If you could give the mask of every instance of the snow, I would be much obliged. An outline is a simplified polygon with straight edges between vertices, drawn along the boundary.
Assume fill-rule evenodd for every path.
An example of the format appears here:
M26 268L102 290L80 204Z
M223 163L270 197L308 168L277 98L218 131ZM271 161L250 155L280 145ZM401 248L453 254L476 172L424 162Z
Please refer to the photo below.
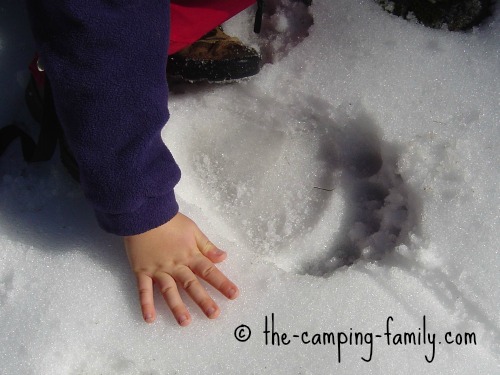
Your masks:
M120 239L99 230L77 184L73 182L57 160L33 166L24 163L17 143L0 160L0 374L306 374L333 373L402 374L496 374L500 373L500 266L498 247L500 192L500 26L497 14L467 34L429 29L385 13L373 0L317 2L310 8L283 0L271 0L260 37L251 33L253 10L246 11L226 23L226 30L260 49L267 63L254 79L231 85L178 85L172 88L169 106L172 116L162 135L184 172L176 192L182 211L194 219L211 240L230 254L220 267L241 289L241 297L231 302L210 289L223 314L211 322L186 298L194 322L187 328L179 327L157 294L158 321L149 326L142 321L133 278ZM23 5L11 0L0 5L0 122L30 121L22 102L27 66L34 50ZM476 344L444 344L447 331L461 339L474 332ZM253 331L247 342L238 342L233 333L243 323ZM413 332L418 343L397 344L397 334ZM335 337L335 344L303 344L300 338L312 339ZM389 324L391 336L384 335Z

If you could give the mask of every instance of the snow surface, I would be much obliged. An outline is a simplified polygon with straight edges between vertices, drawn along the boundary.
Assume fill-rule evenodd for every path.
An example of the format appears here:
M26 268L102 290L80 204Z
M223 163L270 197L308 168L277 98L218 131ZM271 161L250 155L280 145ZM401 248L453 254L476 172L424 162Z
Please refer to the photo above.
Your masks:
M498 14L468 34L434 30L388 15L372 0L315 1L310 9L287 0L272 0L260 36L251 34L253 10L246 11L226 23L227 30L260 49L267 63L256 78L233 85L178 85L172 88L170 103L171 119L162 134L184 172L176 192L183 212L192 217L212 240L230 253L220 268L241 288L241 298L230 302L211 290L223 313L217 320L209 322L191 301L187 302L194 320L188 328L179 327L157 295L159 318L152 326L143 323L137 301L135 284L119 239L99 230L77 184L72 182L56 158L50 163L26 166L16 143L0 161L0 374L320 374L500 374L500 266L498 245L500 193L500 24ZM22 2L7 0L0 7L0 123L29 119L22 102L27 66L34 48ZM445 333L475 333L476 345L445 345ZM334 332L336 344L302 344L301 335L307 331L310 340L315 333ZM270 331L273 313L275 331L288 334L289 345L266 342L265 321ZM420 344L395 345L396 334L406 332L420 334ZM253 330L247 342L237 342L233 332L243 323ZM435 346L422 338L424 315L427 334L435 334ZM363 341L351 342L355 332L361 332ZM392 333L390 345L385 334L388 322Z

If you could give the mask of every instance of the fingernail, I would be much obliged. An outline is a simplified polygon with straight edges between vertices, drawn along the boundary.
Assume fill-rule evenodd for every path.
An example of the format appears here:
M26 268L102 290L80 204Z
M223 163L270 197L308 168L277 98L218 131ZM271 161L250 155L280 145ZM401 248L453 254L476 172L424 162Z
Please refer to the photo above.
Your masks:
M148 323L152 323L154 320L152 314L146 314L144 317L145 321Z
M186 315L182 315L178 317L178 322L181 326L185 325L188 321L188 317Z
M221 256L226 254L226 252L222 250L218 249L214 251L215 255L217 256Z
M230 299L232 299L236 297L237 295L237 290L233 288L229 289L229 290L227 294Z
M209 317L210 317L215 313L216 309L212 307L208 308L205 311L206 315Z

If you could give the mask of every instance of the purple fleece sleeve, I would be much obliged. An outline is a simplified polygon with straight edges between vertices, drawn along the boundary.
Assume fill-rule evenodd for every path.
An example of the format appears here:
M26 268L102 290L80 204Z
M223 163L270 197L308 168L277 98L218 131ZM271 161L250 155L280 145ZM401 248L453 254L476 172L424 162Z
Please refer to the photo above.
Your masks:
M168 119L166 69L169 23L169 1L163 0L27 0L34 34L47 75L51 82L56 109L69 145L79 166L81 183L86 196L94 207L98 221L103 229L119 235L129 235L141 233L165 223L177 213L178 209L173 190L180 178L180 170L161 139L161 130Z

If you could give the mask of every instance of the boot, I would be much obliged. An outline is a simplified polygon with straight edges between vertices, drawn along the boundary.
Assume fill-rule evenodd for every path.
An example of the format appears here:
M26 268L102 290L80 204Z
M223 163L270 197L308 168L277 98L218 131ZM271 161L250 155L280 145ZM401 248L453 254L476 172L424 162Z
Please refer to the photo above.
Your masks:
M168 57L167 70L167 75L170 79L193 82L203 81L216 82L225 82L237 80L255 75L260 71L261 57L257 51L252 48L245 46L239 39L229 36L223 32L222 27L219 26L191 45L176 53Z

